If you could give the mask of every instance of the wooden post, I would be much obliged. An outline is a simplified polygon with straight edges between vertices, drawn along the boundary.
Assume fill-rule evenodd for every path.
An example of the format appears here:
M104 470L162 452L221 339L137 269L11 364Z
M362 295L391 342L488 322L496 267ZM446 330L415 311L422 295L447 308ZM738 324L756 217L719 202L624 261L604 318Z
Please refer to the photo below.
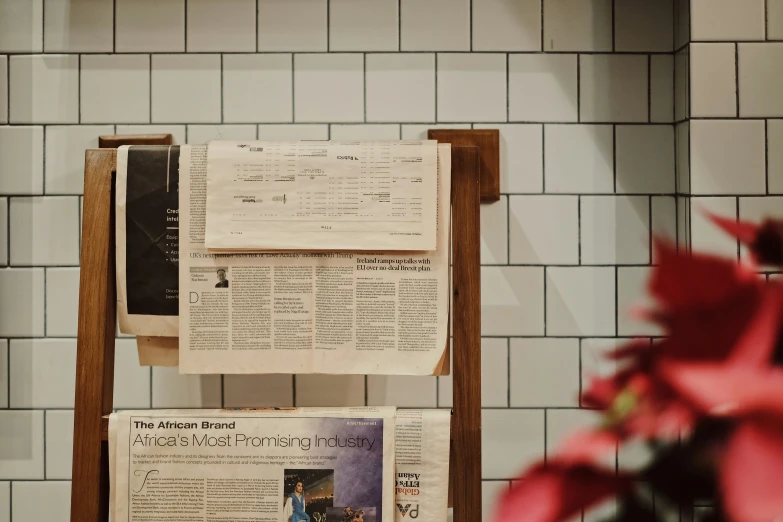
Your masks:
M102 434L102 417L112 412L116 315L115 310L114 178L112 174L116 167L116 150L86 150L79 304L74 416L74 446L72 475L71 522L100 522L108 520L109 483L108 460L108 445Z
M452 242L453 264L452 274L453 308L453 404L451 465L453 470L453 505L455 522L478 522L482 520L481 483L481 392L480 267L480 159L477 147L452 146Z

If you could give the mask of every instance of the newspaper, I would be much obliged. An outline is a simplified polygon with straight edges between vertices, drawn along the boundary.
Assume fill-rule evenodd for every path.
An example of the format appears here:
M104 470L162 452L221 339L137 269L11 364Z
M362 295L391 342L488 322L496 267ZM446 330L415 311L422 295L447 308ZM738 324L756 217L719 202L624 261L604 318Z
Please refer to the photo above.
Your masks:
M289 408L258 410L162 410L126 411L109 416L110 519L116 521L205 521L304 522L330 522L353 521L370 522L395 521L441 522L446 519L449 464L450 414L445 410L397 410L391 423L392 408ZM302 481L302 500L291 498L298 481Z
M182 238L180 246L180 373L308 373L436 375L448 372L447 334L448 330L450 175L450 150L448 144L438 146L438 189L437 250L423 253L344 253L337 252L211 253L204 247L207 189L207 148L202 146L182 146L180 162L180 222Z
M178 253L179 231L178 208L179 146L121 146L117 152L116 189L115 207L116 211L116 276L118 320L120 332L144 336L178 336Z
M357 251L375 250L394 251L431 251L436 249L437 141L210 141L208 148L206 223L206 247L216 251L302 250Z
M127 522L169 521L188 522L226 521L239 522L312 522L337 520L337 514L363 511L366 522L392 521L394 514L394 407L364 408L297 408L246 411L204 410L154 411L128 411L110 416L110 434L114 439L114 470L112 474L113 520Z

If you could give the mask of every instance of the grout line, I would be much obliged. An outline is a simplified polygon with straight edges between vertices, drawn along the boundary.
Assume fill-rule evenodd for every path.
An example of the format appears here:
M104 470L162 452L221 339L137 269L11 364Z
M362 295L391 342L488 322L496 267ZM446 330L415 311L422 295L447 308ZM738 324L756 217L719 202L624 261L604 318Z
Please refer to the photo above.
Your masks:
M113 0L113 29L112 36L113 40L112 47L112 53L116 53L116 49L117 45L116 41L117 23L117 0Z
M577 196L577 226L578 224L577 233L578 257L578 265L581 266L582 264L582 259L581 226L581 203L582 195Z
M510 338L506 338L507 362L507 381L506 400L507 402L506 407L511 407L511 381L512 383L511 374L511 353Z
M611 11L611 17L612 23L611 21L612 35L612 52L616 52L616 41L615 32L616 34L615 20L616 0L612 0Z
M540 36L541 52L546 52L545 45L545 36L544 32L545 22L545 0L540 0Z
M648 61L647 66L647 72L648 80L647 84L648 88L647 92L648 112L648 123L652 123L652 80L652 54L647 56Z
M473 0L469 0L469 13L468 11L469 19L469 49L471 53L473 50L473 17Z
M435 52L446 54L499 54L505 52L516 55L534 55L549 54L597 56L623 55L642 56L649 54L656 56L671 56L672 52L664 51L648 51L644 52L636 51L559 51L555 50L544 53L540 51L513 51L479 50L470 51L464 50L407 50L400 50L398 54L428 54ZM283 50L263 51L247 50L225 51L234 54L278 54L292 52L300 54L314 54L318 55L335 54L355 54L359 52L365 52L369 54L397 54L398 52L387 50L378 50L356 51L351 50L341 51L297 51L281 49ZM109 54L128 55L147 54L170 55L213 55L220 51L209 50L205 51L152 51L148 52L133 50L112 52L111 54L105 51L83 51L78 54L91 55L105 55ZM3 52L13 56L28 56L77 54L77 52L60 51L44 52L18 51ZM783 39L769 41L768 43L783 43ZM747 40L739 43L759 43L759 41ZM690 42L693 43L717 43L713 42Z
M186 54L188 51L188 6L189 0L184 0L184 50Z
M544 464L547 464L549 453L550 448L549 447L547 438L548 434L548 409L544 407L543 411L544 417L543 429L544 433L543 439L544 443Z
M82 67L81 58L81 54L79 54L77 60L77 108L78 116L77 123L80 124L82 123L82 118L81 111L82 113L81 94L81 75Z
M739 86L739 64L738 43L735 43L735 86L736 108L736 117L739 118L740 116L740 109ZM689 70L691 68L689 62Z
M220 52L220 100L221 124L225 123L224 112L224 97L224 54Z
M617 125L613 123L612 128L612 144L613 152L612 156L613 163L612 167L613 175L613 191L616 195L617 191L617 144L616 135Z
M505 196L506 200L506 233L506 263L509 263L511 261L510 240L511 213L510 210L510 196L507 195Z
M648 199L648 228L649 232L648 239L648 246L649 264L653 266L653 213L652 209L653 205L653 196L649 194Z
M769 37L769 0L764 0L764 31L765 41L768 41Z
M542 152L541 156L542 160L541 166L542 174L542 194L546 192L546 144L545 140L546 134L546 124L541 124L541 130Z
M505 90L506 98L506 121L510 121L510 57L509 53L506 53L506 58L505 62L506 70L505 68L506 78L506 92Z
M400 52L401 50L401 45L402 35L401 31L402 25L401 19L402 21L402 0L397 0L397 44L398 48L397 51Z
M363 58L363 123L367 123L367 66L366 62L367 60L367 56L365 52L362 56Z
M255 0L255 49L257 53L259 50L260 31L260 27L259 23L260 15L259 4L260 0Z
M438 52L434 53L433 52L435 61L434 66L434 79L435 103L434 124L438 124L438 63L438 59L439 53Z
M619 293L618 289L619 273L618 266L614 266L614 278L615 310L615 318L614 316L615 328L614 337L619 337L619 316L620 312L619 305Z
M738 196L735 200L736 221L739 222L740 218L740 204L739 206L740 199ZM741 248L740 243L738 239L735 239L737 256L737 260L739 261L741 256Z
M331 0L326 0L326 26L327 32L326 37L326 52L330 52L331 28L330 29L331 15Z
M152 124L152 112L153 102L153 85L152 81L153 75L152 59L152 55L150 53L149 58L149 116L148 114L149 120L149 124Z
M543 337L549 337L547 334L547 321L548 317L547 302L547 272L548 266L543 266L543 309L544 315L543 333Z
M576 81L577 93L577 123L581 123L581 57L577 53L576 57L577 67L577 77Z
M47 426L47 419L48 415L46 410L42 411L43 423L43 476L43 480L46 481L47 479L47 448L48 444L46 443L47 437L46 438ZM9 370L10 373L10 367Z
M765 161L765 194L770 195L769 184L769 128L768 126L769 120L764 120L764 137L765 145L764 149Z
M296 379L296 375L292 373L291 377L292 395L292 406L296 407L297 403L297 394Z
M295 54L291 53L291 107L291 120L292 124L296 122L295 111Z

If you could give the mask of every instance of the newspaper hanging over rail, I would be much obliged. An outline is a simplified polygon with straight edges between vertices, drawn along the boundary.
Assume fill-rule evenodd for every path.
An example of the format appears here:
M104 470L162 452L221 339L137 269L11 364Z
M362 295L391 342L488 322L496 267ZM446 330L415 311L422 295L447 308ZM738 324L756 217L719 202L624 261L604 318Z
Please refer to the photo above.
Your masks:
M351 253L329 252L217 253L208 251L204 245L207 190L207 146L181 146L180 162L180 328L180 373L317 373L438 375L448 373L448 321L450 190L450 145L438 145L437 250L420 253Z
M433 140L417 141L337 141L211 141L208 148L206 230L205 245L212 251L338 250L431 251L436 249L437 142Z
M209 521L300 522L338 519L334 515L348 510L370 513L377 522L391 522L394 517L394 407L375 408L287 409L260 411L134 411L115 414L111 416L114 460L112 492L114 520L126 522L205 522Z

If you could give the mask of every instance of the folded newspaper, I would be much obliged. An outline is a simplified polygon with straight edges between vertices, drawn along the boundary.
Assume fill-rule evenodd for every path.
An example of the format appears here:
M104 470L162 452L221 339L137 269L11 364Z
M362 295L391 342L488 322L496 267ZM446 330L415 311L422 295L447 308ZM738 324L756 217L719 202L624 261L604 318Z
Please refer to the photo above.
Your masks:
M450 412L442 410L399 410L390 407L370 408L294 408L259 410L170 410L126 411L110 415L109 434L111 495L110 500L110 519L116 522L178 521L183 522L230 521L277 522L380 522L413 518L425 522L440 522L446 519L447 504Z

